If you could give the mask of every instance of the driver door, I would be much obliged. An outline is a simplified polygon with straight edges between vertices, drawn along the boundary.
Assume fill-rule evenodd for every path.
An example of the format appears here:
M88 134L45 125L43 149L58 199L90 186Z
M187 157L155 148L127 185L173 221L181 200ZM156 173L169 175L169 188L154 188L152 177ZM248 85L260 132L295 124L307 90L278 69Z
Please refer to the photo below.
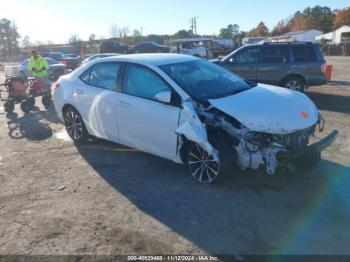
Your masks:
M176 156L177 142L177 136L175 132L178 126L178 122L180 113L180 108L169 103L161 102L156 99L156 95L165 91L173 92L168 83L164 81L161 77L152 70L144 66L136 64L127 63L123 83L123 92L118 94L117 108L118 116L117 120L120 139L121 143L165 158L172 159Z
M233 54L233 56L227 60L226 64L224 64L224 67L237 74L242 77L242 78L253 82L257 82L257 72L259 59L261 51L260 47L255 46L253 47L247 47L240 50Z

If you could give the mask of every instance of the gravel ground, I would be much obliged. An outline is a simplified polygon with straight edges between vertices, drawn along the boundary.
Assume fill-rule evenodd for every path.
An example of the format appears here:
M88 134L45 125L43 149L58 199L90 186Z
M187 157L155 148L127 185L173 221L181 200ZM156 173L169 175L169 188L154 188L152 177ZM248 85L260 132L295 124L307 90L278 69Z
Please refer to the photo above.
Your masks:
M260 175L253 172L243 172L234 176L224 184L212 186L199 185L191 180L184 167L148 154L103 141L98 140L84 146L75 146L67 137L52 108L46 110L39 104L36 110L26 115L21 114L19 107L14 114L6 115L0 105L0 255L68 255L167 254L350 254L350 190L350 78L349 74L350 58L330 57L326 60L334 65L334 80L325 86L311 88L307 93L320 109L326 121L326 129L323 135L335 128L341 132L337 141L324 152L322 161L315 170L274 176Z

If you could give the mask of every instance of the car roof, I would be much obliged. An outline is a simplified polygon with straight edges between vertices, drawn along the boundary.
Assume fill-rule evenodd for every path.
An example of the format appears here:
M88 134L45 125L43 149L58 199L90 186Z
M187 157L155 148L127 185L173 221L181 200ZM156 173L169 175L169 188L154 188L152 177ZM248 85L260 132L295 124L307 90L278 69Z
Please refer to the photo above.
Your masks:
M122 61L127 62L146 63L158 66L162 65L192 61L200 60L199 58L192 56L179 54L163 53L155 53L153 54L132 54L109 57L99 59L100 63L102 61Z
M275 45L284 46L297 46L306 45L310 46L315 45L314 43L310 42L297 41L293 41L291 42L267 42L252 44L245 45L242 47L253 47L270 46L277 46Z
M116 56L121 54L119 53L98 53L100 54L96 54L92 56L106 55L111 56Z

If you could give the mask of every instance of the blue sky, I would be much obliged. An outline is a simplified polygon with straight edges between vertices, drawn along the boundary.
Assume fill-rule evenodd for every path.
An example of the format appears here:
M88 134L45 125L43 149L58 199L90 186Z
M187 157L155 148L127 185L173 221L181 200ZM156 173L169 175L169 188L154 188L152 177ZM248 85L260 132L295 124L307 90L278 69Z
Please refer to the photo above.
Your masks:
M295 12L309 6L321 5L336 9L350 6L350 0L230 0L120 0L30 0L0 0L0 18L5 17L15 21L22 36L28 35L32 41L49 41L65 43L71 34L78 34L81 39L87 39L91 33L95 33L97 37L109 37L111 24L115 24L121 27L129 27L130 31L143 27L144 34L172 34L181 29L189 29L189 19L194 16L198 18L198 34L217 34L221 28L231 23L237 23L242 30L248 30L256 26L262 20L271 28L282 18L286 18Z

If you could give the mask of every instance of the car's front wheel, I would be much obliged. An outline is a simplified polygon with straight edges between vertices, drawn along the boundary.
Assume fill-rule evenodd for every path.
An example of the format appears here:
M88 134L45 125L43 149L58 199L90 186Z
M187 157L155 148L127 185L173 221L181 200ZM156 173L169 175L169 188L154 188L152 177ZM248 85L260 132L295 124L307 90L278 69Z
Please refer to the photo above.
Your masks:
M68 133L68 134L74 142L81 143L87 142L89 135L82 118L78 112L77 110L72 107L70 107L65 110L63 115L64 117L64 121L66 129Z
M218 183L223 181L232 173L233 173L235 157L234 151L226 144L218 138L214 138L211 142L213 146L217 149L218 153L218 159L215 159L213 155L208 154L208 152L197 143L191 143L188 148L187 163L188 169L193 179L197 182L203 184Z

